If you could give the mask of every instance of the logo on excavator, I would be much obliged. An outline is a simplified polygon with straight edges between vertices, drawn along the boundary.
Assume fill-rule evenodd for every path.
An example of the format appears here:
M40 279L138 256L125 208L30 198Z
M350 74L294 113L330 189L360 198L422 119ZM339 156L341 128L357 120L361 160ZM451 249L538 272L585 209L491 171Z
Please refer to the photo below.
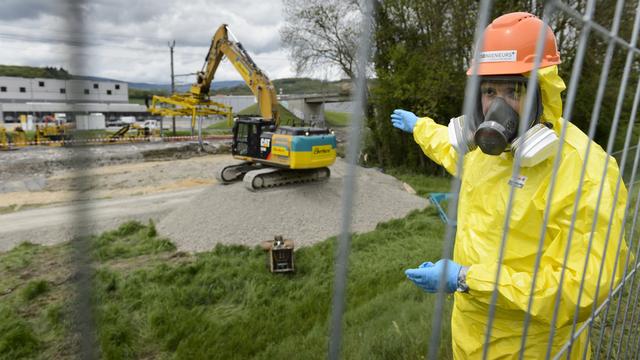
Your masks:
M266 152L270 146L271 142L271 139L269 138L261 138L260 140L260 144L261 152Z
M320 155L318 156L330 155L332 151L332 146L330 145L322 145L320 146L314 146L312 147L312 151L313 155Z
M279 146L275 146L275 144L272 148L272 154L285 156L289 156L289 152L287 148L285 147Z

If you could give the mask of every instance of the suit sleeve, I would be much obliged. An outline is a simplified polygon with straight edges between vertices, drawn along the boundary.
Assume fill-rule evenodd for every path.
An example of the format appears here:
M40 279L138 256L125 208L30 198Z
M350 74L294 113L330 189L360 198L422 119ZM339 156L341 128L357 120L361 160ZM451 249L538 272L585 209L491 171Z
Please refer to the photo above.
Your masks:
M430 118L425 117L418 120L413 132L414 139L421 148L424 153L432 160L438 164L443 166L449 173L455 176L458 158L457 153L449 141L448 132L447 127L436 123Z

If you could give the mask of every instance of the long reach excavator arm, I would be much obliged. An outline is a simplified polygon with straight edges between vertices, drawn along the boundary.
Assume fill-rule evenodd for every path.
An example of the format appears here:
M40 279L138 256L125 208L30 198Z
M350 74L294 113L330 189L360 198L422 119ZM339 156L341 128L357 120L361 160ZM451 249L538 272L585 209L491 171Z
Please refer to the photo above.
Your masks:
M278 126L280 118L275 88L267 76L258 67L249 55L240 42L238 42L228 28L226 24L222 24L217 30L214 35L202 69L198 74L197 83L193 84L191 88L191 93L196 97L203 98L207 96L216 71L220 63L225 56L235 68L256 97L261 116L267 121L272 121Z

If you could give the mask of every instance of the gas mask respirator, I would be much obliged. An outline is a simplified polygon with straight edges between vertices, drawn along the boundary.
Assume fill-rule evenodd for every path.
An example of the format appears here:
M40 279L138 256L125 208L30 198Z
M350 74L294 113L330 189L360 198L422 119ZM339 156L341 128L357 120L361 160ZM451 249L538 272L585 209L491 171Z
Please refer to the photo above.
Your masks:
M514 107L523 108L526 97L526 84L527 78L520 76L507 76L505 77L483 77L481 82L480 97L477 102L474 117L471 122L466 123L464 116L451 119L448 128L450 143L460 153L464 153L474 150L479 147L481 151L487 154L496 156L506 152L520 155L521 167L532 167L552 156L557 149L559 139L554 131L544 124L538 123L542 113L542 107L539 90L536 86L534 97L534 109L528 129L522 137L517 137L521 117Z

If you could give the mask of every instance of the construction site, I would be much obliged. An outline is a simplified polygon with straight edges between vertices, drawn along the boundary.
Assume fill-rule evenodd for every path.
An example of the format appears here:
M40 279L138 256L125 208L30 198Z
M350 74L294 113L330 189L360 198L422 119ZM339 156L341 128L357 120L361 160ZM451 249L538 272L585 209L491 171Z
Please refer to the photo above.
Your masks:
M70 241L75 224L68 221L74 206L92 208L91 234L115 228L131 219L147 223L151 218L157 225L160 233L175 242L179 249L190 252L211 250L217 243L255 246L278 234L294 239L297 246L309 245L339 234L339 212L343 177L345 173L345 163L342 159L331 165L331 178L318 184L296 184L254 192L248 191L242 183L223 185L216 177L216 173L226 166L236 163L229 154L230 140L207 141L202 151L195 142L179 142L164 144L142 144L95 146L83 150L90 152L93 166L79 175L73 163L72 150L58 147L27 149L3 154L0 175L0 203L7 204L0 209L0 249L6 251L23 242L51 245ZM373 230L377 223L406 215L410 211L426 207L428 201L411 193L411 187L375 169L363 169L360 180L363 186L358 196L354 231L363 232ZM260 204L279 203L278 222Z
M253 61L239 42L230 38L226 25L222 25L214 35L205 64L189 92L173 94L169 97L155 95L147 103L149 113L170 121L190 119L191 136L163 136L158 120L128 123L114 131L102 133L97 137L90 130L105 129L105 116L76 114L73 123L60 115L34 127L33 139L28 139L21 127L25 119L9 135L3 127L1 186L0 249L7 250L23 242L51 245L70 241L78 224L66 221L75 205L93 209L90 223L83 224L90 233L99 233L131 220L156 222L160 234L172 239L180 251L209 251L217 244L238 244L254 246L276 235L294 239L299 246L312 244L338 234L340 200L345 166L344 160L336 160L339 142L344 154L346 129L322 128L298 118L281 125L281 105L270 80ZM376 170L369 170L360 179L365 185L356 199L357 209L352 230L359 232L371 231L380 222L403 217L411 211L426 206L425 199L418 197L410 186ZM223 58L228 58L256 96L259 114L234 117L231 106L211 100L208 93L217 68ZM280 211L277 222L257 204L279 203ZM203 134L203 121L220 129L220 134ZM33 225L33 217L46 220Z
M23 109L13 103L5 103L0 132L0 248L3 270L0 297L11 299L38 283L45 295L36 295L47 309L58 308L60 317L71 311L75 260L71 260L75 241L86 242L91 249L101 245L97 236L123 231L124 238L105 246L124 252L113 259L128 267L145 258L142 269L155 262L181 267L199 262L198 257L226 248L258 249L259 266L254 269L260 276L281 273L299 277L310 264L302 253L341 235L344 190L355 186L350 232L371 233L378 225L426 208L430 203L407 183L385 173L379 168L360 168L357 180L352 184L345 156L350 132L347 122L331 127L325 117L325 104L353 101L349 92L305 96L301 98L277 96L274 85L237 40L231 39L224 24L215 33L202 70L188 92L149 96L144 110L121 104L105 103L103 113L94 112L98 105L77 103L92 92L84 88L103 89L115 86L111 83L71 81L55 83L41 78L26 82L23 88L45 87L29 97L46 96L47 86L61 86L62 104L43 103ZM227 97L218 102L209 97L209 88L221 60L228 58L253 93L253 112L248 115L234 113ZM43 350L46 358L75 358L84 340L65 327L55 330L52 341L35 340L33 344L21 340L1 349L13 359L30 353L31 345ZM120 358L123 352L108 350L112 345L124 350L120 341L102 346L101 357ZM9 322L1 331L12 331L25 324L8 312ZM149 234L148 238L124 240L140 229ZM45 254L63 254L43 263ZM12 89L13 78L3 78L8 88ZM117 90L126 92L126 84L115 84ZM132 248L154 247L131 253ZM41 336L28 330L29 336Z
M22 6L0 4L0 36L10 50L0 66L0 360L7 359L484 359L639 359L640 286L635 278L640 268L640 190L640 125L636 122L640 107L640 1L459 1L452 4L428 0L310 0L244 1L215 4L168 2L93 2L70 0L51 6L28 1Z

